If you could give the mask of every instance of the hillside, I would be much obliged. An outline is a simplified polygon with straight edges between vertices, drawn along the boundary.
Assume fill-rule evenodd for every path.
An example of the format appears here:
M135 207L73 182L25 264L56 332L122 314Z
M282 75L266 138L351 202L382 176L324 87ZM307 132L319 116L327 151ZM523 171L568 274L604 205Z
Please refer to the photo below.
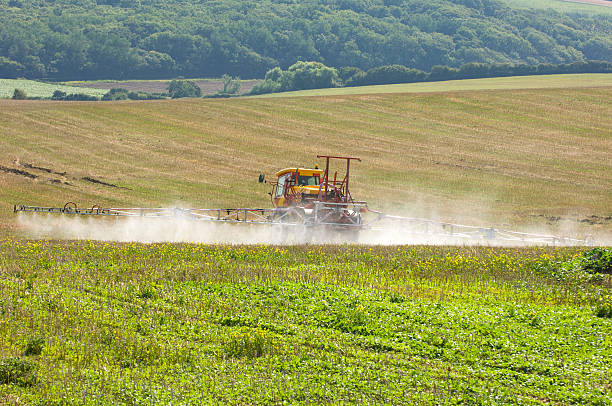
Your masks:
M247 78L261 78L268 69L278 66L284 69L299 60L319 61L337 68L351 66L366 69L383 65L398 64L427 71L436 65L456 67L469 62L500 63L566 63L584 60L612 60L612 8L580 4L573 7L557 7L555 2L550 2L550 8L526 9L495 0L437 0L426 2L414 0L367 0L287 1L283 0L249 1L228 0L195 2L172 0L103 0L91 1L59 0L51 2L32 0L0 0L0 77L44 78L57 80L138 78L209 77L226 73Z
M272 174L281 167L314 165L316 154L327 153L354 155L364 160L353 169L353 196L370 201L371 207L398 213L427 216L482 225L541 226L562 231L611 232L612 171L609 158L612 154L612 87L597 88L517 90L454 91L437 93L344 95L320 97L89 103L85 102L0 101L0 127L4 135L0 148L0 222L3 234L17 232L12 204L61 205L72 200L82 208L96 204L107 206L269 207L268 188L257 183L258 173Z

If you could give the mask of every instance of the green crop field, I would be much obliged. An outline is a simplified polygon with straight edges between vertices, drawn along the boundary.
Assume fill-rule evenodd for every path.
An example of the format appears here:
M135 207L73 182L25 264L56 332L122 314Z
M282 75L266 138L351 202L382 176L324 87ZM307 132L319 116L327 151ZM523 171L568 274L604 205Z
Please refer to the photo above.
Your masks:
M81 93L99 97L103 96L109 90L72 86L60 84L45 83L31 80L19 79L0 79L0 98L12 98L15 89L23 89L28 97L45 98L50 98L57 89L68 94L75 93Z
M515 404L519 405L562 404L612 405L612 328L611 275L586 272L582 249L538 248L525 249L421 247L297 246L292 247L254 246L155 245L4 240L0 245L0 403L12 404Z

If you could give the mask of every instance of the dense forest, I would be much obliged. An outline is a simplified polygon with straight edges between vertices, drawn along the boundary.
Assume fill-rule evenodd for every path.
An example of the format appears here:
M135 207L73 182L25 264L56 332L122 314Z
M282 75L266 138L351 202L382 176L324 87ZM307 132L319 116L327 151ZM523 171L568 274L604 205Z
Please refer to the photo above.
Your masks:
M0 0L0 78L22 77L51 80L192 77L219 76L224 73L245 78L259 78L275 66L285 70L297 61L317 61L336 68L355 67L364 71L384 65L402 65L408 68L429 71L436 65L457 68L467 63L504 64L563 64L588 60L612 61L612 14L568 14L547 10L526 10L511 8L505 3L493 0L273 0Z

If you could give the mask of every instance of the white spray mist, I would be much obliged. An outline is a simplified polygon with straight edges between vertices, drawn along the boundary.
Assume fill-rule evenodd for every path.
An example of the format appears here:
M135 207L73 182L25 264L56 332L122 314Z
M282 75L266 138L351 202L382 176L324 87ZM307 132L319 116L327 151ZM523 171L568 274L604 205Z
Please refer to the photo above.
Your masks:
M426 234L421 227L412 227L408 224L388 222L369 230L362 230L358 232L342 232L333 228L312 230L306 227L289 225L229 223L210 221L199 221L176 217L153 218L139 217L108 217L20 213L17 220L31 238L76 239L99 240L106 241L151 243L158 242L185 242L215 244L268 244L341 243L355 243L371 245L414 245L418 244L439 245L463 245L520 246L545 243L536 241L511 241L461 235L448 235L431 230Z

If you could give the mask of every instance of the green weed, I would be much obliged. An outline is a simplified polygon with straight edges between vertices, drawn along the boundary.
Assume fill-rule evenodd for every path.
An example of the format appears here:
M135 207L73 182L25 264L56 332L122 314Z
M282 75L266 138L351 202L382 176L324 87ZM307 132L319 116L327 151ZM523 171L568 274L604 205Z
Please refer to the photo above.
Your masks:
M598 305L595 311L595 315L598 317L605 318L612 318L612 306L611 302L606 304Z
M25 356L37 355L41 354L44 348L45 342L45 337L38 335L34 335L29 338L24 351Z
M27 387L35 385L37 381L36 364L28 359L19 357L8 357L0 360L0 384L14 384L23 387Z
M612 274L612 249L600 248L594 248L587 251L580 257L579 262L581 267L588 272L593 273Z
M224 352L226 356L240 358L244 357L249 358L255 358L267 355L272 355L275 351L275 347L273 337L268 333L263 330L254 328L243 328L230 334L229 338L224 346Z

